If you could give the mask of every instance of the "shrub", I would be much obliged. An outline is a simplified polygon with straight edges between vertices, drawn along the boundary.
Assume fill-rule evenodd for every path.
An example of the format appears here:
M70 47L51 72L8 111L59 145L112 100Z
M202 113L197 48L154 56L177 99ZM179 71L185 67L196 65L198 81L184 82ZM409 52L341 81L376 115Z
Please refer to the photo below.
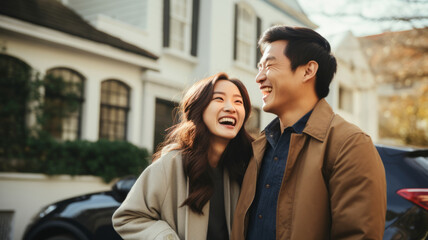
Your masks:
M43 138L30 138L26 145L23 159L20 160L18 164L14 164L15 169L21 172L33 172L44 173L50 175L64 174L75 175L93 175L101 177L106 183L115 178L130 175L139 175L148 165L149 154L147 150L138 147L128 142L122 141L116 141L100 140L93 142L83 140L59 142L49 137Z

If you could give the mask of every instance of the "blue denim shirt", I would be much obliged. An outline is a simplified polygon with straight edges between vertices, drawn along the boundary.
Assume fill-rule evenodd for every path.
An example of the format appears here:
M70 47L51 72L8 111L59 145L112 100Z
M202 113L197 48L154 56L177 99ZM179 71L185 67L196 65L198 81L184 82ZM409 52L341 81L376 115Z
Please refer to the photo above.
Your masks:
M287 127L281 135L279 118L274 119L265 129L265 133L267 142L266 148L258 178L256 192L254 200L249 211L249 220L247 236L247 240L257 240L262 239L267 240L272 239L276 239L276 213L278 196L281 186L289 150L291 135L293 133L301 134L309 118L312 110L305 115L291 127Z

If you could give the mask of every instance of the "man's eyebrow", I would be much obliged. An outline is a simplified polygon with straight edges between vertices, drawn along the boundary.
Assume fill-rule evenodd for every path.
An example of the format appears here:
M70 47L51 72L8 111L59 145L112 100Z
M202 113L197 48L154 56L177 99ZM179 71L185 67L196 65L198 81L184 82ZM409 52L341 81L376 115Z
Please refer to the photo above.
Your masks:
M273 60L276 60L275 56L268 56L267 58L262 61L261 60L258 64L258 68L259 67L265 62Z

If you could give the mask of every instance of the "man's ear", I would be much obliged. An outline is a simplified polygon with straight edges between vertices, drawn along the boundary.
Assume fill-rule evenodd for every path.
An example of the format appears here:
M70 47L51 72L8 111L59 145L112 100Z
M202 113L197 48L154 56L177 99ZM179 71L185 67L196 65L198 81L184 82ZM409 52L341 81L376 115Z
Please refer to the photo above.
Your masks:
M311 59L304 67L304 77L303 81L306 82L312 79L315 79L317 71L319 66L317 62L312 60Z

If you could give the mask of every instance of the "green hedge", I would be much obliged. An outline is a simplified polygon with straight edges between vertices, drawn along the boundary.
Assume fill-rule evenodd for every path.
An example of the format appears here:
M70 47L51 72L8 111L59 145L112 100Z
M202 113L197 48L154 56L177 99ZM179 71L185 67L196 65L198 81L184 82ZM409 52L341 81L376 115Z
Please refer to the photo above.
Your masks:
M76 175L93 175L101 177L105 182L109 182L115 178L130 175L139 175L148 165L150 156L146 149L139 148L133 144L123 141L115 141L101 140L94 142L80 140L74 141L59 142L49 137L43 138L29 138L21 156L13 161L9 160L9 164L2 164L0 171L36 172L51 175L63 174Z

